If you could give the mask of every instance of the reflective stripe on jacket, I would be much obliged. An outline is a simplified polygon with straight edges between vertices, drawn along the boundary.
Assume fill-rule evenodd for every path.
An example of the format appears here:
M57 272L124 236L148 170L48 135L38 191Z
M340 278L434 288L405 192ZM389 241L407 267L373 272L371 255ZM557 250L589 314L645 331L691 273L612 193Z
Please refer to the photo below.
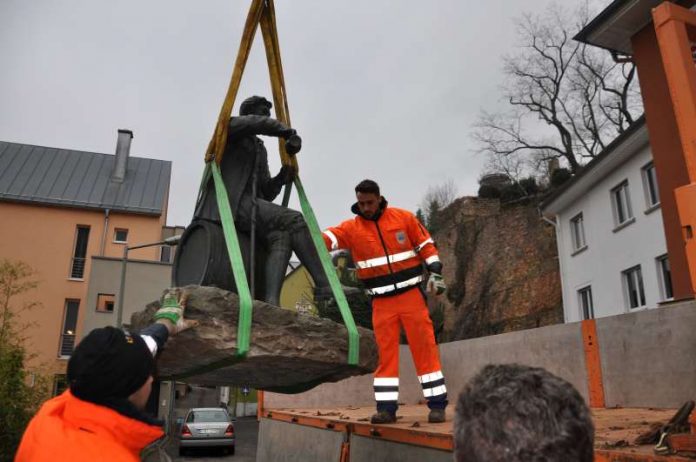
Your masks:
M31 421L24 434L14 462L31 462L48 461L63 462L102 461L133 462L140 461L140 453L147 446L164 435L161 428L123 415L109 408L81 400L66 392L46 402Z
M375 221L359 215L353 219L345 221L338 226L329 228L322 233L328 250L346 249L350 251L357 270L357 275L366 286L368 294L375 296L391 295L405 291L417 285L424 280L422 263L430 264L439 260L436 247L428 232L412 213L402 209L387 206L385 200L379 216Z

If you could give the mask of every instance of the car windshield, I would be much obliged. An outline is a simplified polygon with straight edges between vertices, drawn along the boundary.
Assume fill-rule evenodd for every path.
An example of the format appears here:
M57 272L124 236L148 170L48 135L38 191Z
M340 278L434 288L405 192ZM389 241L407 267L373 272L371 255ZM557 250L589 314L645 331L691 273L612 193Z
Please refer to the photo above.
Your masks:
M210 410L203 410L199 411L195 411L190 413L187 418L187 422L190 423L215 422L228 422L229 420L227 415L224 411Z

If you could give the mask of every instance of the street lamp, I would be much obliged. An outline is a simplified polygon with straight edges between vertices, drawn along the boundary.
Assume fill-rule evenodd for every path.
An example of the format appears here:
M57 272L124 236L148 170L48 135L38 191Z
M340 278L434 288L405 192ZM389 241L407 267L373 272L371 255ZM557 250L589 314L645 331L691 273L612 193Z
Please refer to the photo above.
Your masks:
M125 245L122 260L121 271L120 286L116 311L116 327L121 329L122 325L123 305L124 301L126 273L128 256L128 252L132 250L156 246L175 246L179 244L182 235L176 235L157 242L132 246Z

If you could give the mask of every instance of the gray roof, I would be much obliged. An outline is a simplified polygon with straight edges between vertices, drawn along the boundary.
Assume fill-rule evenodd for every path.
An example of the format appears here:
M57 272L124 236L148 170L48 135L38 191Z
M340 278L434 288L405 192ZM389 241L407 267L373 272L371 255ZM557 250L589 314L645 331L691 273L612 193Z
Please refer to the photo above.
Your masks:
M119 211L132 213L160 215L166 206L171 170L171 162L153 159L129 157L125 180L121 183L110 180L116 155L46 147L0 141L0 200L26 202L39 204Z

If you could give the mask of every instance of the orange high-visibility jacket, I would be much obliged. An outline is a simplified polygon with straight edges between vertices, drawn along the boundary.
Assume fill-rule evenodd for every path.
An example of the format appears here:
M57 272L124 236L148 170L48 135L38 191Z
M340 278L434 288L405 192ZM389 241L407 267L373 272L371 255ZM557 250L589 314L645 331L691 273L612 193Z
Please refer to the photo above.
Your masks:
M100 461L131 462L140 461L140 451L164 435L161 428L123 415L109 408L80 400L67 391L61 395L46 402L31 421L24 434L14 462L41 462L45 461L64 462Z
M402 209L389 207L384 200L381 214L377 220L370 220L358 215L353 220L347 220L335 227L328 228L323 234L324 240L329 250L346 249L350 251L357 270L357 275L365 285L369 295L376 296L392 295L406 291L421 283L424 278L422 262L428 265L440 261L433 241L428 232L412 213ZM358 213L357 204L352 207L353 213Z

